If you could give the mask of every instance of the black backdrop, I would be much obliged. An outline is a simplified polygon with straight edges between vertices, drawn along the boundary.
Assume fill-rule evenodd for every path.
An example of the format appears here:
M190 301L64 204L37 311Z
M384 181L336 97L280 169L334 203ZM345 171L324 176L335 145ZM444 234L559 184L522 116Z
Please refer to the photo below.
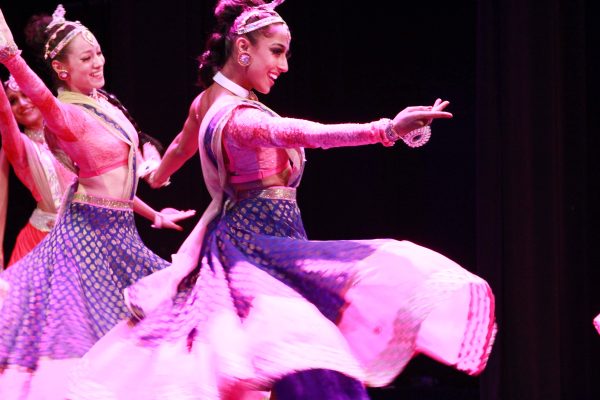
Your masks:
M365 122L385 116L390 117L406 105L431 103L438 97L450 100L454 119L434 123L432 141L416 151L401 145L307 151L308 164L298 197L309 237L322 240L388 237L410 240L441 252L490 281L496 295L500 332L488 368L480 378L469 377L422 357L417 357L390 387L371 391L374 399L598 399L600 392L593 379L600 377L600 337L594 332L590 321L600 310L598 259L594 249L598 194L598 163L593 156L600 146L592 131L599 121L592 104L598 85L592 55L597 43L597 29L591 26L598 7L589 0L550 0L541 5L531 0L396 2L376 2L352 6L346 1L312 2L289 0L278 8L290 26L293 38L290 70L262 100L282 115L326 122ZM179 130L198 87L194 87L196 63L211 25L212 1L64 0L68 19L78 19L95 31L106 55L106 88L121 99L145 130L167 145ZM155 192L142 183L138 194L155 208L170 206L203 210L209 199L201 181L199 162L195 157L173 179L173 185ZM2 9L22 48L22 27L31 13L53 11L56 1L0 0ZM6 249L10 251L14 237L34 205L25 190L12 179ZM152 230L147 221L137 220L140 233L148 246L166 258L178 247L186 233ZM196 219L183 224L188 232Z

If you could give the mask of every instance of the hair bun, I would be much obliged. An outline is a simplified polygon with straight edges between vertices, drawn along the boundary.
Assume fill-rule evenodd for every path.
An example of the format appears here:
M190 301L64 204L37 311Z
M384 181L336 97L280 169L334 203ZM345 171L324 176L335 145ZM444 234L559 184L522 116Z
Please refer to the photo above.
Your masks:
M48 38L48 35L46 29L52 19L48 14L37 14L30 17L25 28L25 37L26 43L35 53L37 55L41 57L45 44Z

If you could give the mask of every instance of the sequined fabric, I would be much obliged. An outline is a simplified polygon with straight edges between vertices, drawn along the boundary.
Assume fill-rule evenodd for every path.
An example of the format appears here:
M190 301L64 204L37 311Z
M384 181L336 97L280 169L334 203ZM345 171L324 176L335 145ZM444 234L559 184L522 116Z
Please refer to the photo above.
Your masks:
M0 368L15 365L35 370L40 358L62 359L82 356L96 341L119 321L130 316L123 302L122 290L142 277L167 266L167 262L151 252L142 242L135 227L133 212L100 207L73 202L59 220L55 228L33 251L2 274L0 278L10 286L0 312Z

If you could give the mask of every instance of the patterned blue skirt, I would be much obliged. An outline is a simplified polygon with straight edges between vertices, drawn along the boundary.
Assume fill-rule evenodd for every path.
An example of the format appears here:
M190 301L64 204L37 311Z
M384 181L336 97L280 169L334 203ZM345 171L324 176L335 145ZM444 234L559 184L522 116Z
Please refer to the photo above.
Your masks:
M440 254L411 242L388 239L325 241L307 240L293 188L269 189L223 205L223 213L209 224L196 269L180 282L177 293L167 302L153 309L134 325L121 323L99 341L82 359L71 385L70 398L78 400L100 398L198 398L207 399L244 398L244 391L269 390L275 381L293 372L314 369L331 369L355 378L371 386L382 386L393 380L416 354L422 352L471 374L478 374L485 366L494 335L493 297L487 283ZM134 289L128 292L131 305L142 305L148 292Z
M123 290L141 278L170 264L155 254L144 245L135 226L133 211L129 208L111 208L75 201L70 204L48 236L24 258L0 275L3 285L8 287L0 312L0 370L9 367L21 367L31 370L35 370L41 357L58 360L81 357L101 337L120 321L130 316L123 300Z

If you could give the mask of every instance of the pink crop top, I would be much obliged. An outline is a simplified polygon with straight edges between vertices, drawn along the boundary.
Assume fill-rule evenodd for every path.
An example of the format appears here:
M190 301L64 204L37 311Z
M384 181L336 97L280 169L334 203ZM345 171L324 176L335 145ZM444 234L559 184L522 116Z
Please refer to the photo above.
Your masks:
M385 135L385 128L388 122L378 121L367 123L324 124L306 120L273 116L264 111L257 108L245 106L238 106L233 112L223 130L223 143L227 158L226 165L232 183L241 183L265 178L281 172L291 166L285 149L302 147L309 148L326 148L363 145L377 143L390 144Z
M97 176L118 167L128 164L128 156L129 148L127 144L112 135L103 124L93 117L81 107L76 105L63 103L57 99L38 77L27 65L21 56L17 55L4 63L23 91L41 111L48 131L55 136L57 146L64 151L79 168L79 176L83 178ZM120 124L130 124L126 117L118 110L107 102L101 104L114 120Z

